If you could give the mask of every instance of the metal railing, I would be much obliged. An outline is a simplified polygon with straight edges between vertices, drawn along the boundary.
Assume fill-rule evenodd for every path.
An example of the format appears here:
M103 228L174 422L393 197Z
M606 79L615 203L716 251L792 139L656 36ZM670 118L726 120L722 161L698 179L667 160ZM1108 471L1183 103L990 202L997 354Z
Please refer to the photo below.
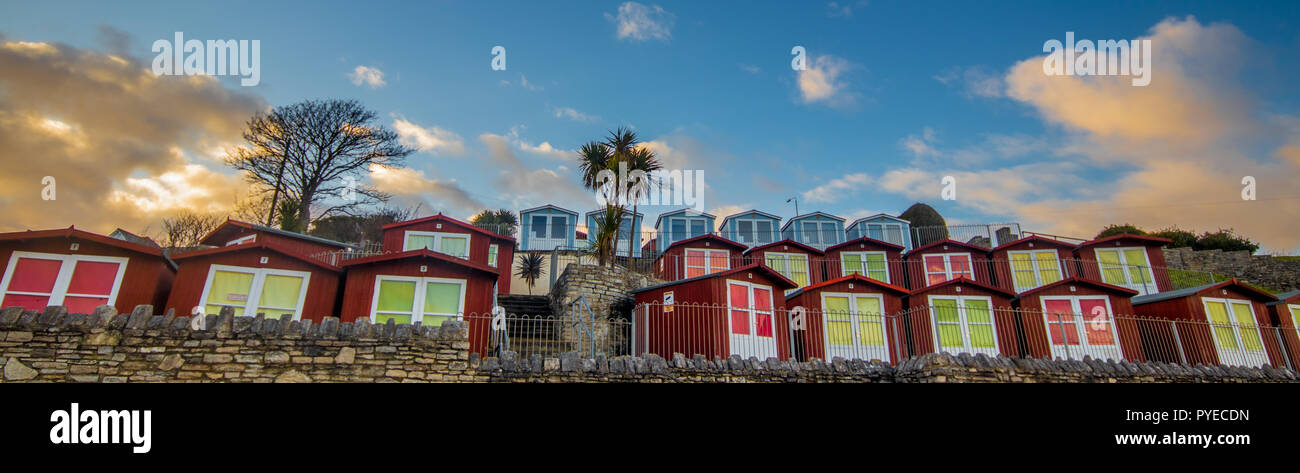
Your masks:
M556 357L563 353L573 352L592 357L600 355L611 357L631 354L630 339L631 324L626 318L594 316L590 311L584 311L582 307L575 311L559 315L469 314L461 318L469 324L469 351L484 356L498 356L506 350L512 351L522 358L538 355L544 357ZM584 312L580 317L572 315Z
M1023 238L1019 223L999 223L997 224L974 224L931 226L913 226L911 229L914 246L918 247L945 239L958 241L986 248L991 248Z

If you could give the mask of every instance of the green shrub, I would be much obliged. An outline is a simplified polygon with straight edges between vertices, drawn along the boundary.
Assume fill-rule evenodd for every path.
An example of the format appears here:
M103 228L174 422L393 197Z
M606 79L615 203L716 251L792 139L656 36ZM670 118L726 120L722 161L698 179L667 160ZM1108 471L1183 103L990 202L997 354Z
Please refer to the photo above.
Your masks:
M1180 229L1176 227L1170 227L1150 234L1152 236L1167 238L1173 241L1166 246L1172 248L1189 247L1193 247L1197 239L1197 235L1191 231Z
M1124 224L1114 224L1108 225L1100 232L1096 235L1095 239L1098 239L1122 234L1145 235L1148 233L1131 224L1126 223Z
M1201 235L1191 247L1196 250L1206 250L1217 249L1225 251L1232 251L1245 250L1252 253L1258 250L1260 245L1241 235L1236 235L1232 229L1221 229L1216 232L1206 232Z

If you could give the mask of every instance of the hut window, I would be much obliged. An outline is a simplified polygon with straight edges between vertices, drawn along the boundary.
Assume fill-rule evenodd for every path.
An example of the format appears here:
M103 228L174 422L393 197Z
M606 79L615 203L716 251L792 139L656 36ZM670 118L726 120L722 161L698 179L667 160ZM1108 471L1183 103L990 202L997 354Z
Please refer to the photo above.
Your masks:
M129 258L88 255L65 255L14 251L0 287L4 307L21 306L29 310L40 310L49 305L61 305L66 307L69 313L91 313L95 307L106 304L114 305Z
M499 247L496 243L489 246L488 257L488 262L489 266L493 267L497 267L498 263L498 257Z
M765 257L767 266L795 282L800 288L809 285L809 268L808 255L792 253L776 253L768 252Z
M1158 292L1153 273L1145 247L1130 247L1128 248L1117 248L1097 249L1096 254L1103 282L1136 290L1143 295Z
M849 359L890 359L885 340L883 317L883 296L878 294L822 293L822 300L828 357L840 356Z
M924 268L927 282L931 285L959 277L975 279L972 269L970 254L964 253L946 253L944 254L932 254L924 256Z
M745 356L756 356L762 358L776 355L776 342L773 325L773 303L771 287L749 282L727 280L730 335L730 353Z
M843 275L856 274L887 283L890 282L886 262L886 256L885 252L843 252L841 255L841 263L843 270Z
M384 324L392 318L397 324L407 324L419 322L425 325L441 325L442 321L459 319L463 312L463 305L466 284L465 280L455 279L390 276L378 276L372 305L371 318L375 324Z
M991 298L980 296L930 296L929 300L935 324L935 340L939 351L948 351L955 354L960 352L981 353L992 356L997 354L997 338L994 322Z
M1041 302L1044 318L1043 322L1050 342L1053 356L1072 359L1080 359L1086 355L1099 359L1123 359L1117 343L1118 337L1114 325L1108 296L1043 296Z
M469 259L469 244L470 238L469 234L411 231L406 231L403 251L407 251L424 248L464 259Z
M206 314L218 314L224 305L235 309L235 316L252 316L263 312L267 318L278 318L286 314L300 320L310 277L309 272L221 265L211 265L202 295L203 307Z
M686 273L687 278L709 274L729 269L729 253L727 250L713 249L695 249L689 248L685 249Z
M1268 361L1262 342L1258 325L1251 302L1246 300L1222 298L1210 298L1206 297L1202 299L1207 320L1211 326L1215 345L1220 359L1220 363L1230 365L1258 366Z
M1055 282L1063 279L1058 254L1055 250L1040 250L1038 251L1014 251L1008 252L1008 258L1012 272L1012 278L1016 292L1021 292Z

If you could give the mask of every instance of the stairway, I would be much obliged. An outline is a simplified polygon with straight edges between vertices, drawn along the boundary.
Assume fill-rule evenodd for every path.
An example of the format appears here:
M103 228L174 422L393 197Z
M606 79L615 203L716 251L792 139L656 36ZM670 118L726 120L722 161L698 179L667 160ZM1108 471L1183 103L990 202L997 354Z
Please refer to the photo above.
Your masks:
M535 317L548 317L552 315L552 310L549 297L540 295L512 295L502 294L497 297L497 302L500 307L504 308L508 317L524 316Z

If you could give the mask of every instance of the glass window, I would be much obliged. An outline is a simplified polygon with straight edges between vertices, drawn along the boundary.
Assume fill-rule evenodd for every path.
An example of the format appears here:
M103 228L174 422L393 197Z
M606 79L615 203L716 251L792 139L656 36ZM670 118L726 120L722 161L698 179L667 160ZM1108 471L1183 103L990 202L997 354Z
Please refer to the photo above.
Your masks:
M821 241L828 245L839 243L839 227L836 223L823 222L821 225L822 236Z
M972 270L970 254L964 253L949 253L947 254L932 254L923 256L923 262L927 282L931 285L959 277L965 277L977 281Z
M904 243L902 231L902 225L898 224L891 224L886 226L886 241L890 243L902 246L906 246Z
M469 234L407 231L405 237L404 251L408 251L423 248L465 259L469 259L469 244L470 238Z
M496 243L489 246L488 258L488 262L489 266L493 267L497 267L498 261L498 257L499 247Z
M568 218L563 216L553 216L551 219L550 234L550 238L557 239L568 240Z
M669 241L676 241L684 238L686 234L686 221L683 219L670 219L670 224Z
M284 315L290 315L295 319L300 319L306 291L310 276L309 272L220 265L212 265L203 299L205 314L218 314L224 306L232 306L235 316L254 316L260 312L268 318L278 318Z
M1153 272L1148 262L1145 248L1107 248L1095 250L1101 272L1103 282L1137 290L1142 294L1148 294L1158 292Z
M1055 282L1063 279L1057 251L1053 250L1039 250L1037 251L1015 251L1007 253L1012 272L1013 281L1016 292L1021 292Z
M755 242L754 227L754 222L747 220L737 220L738 231L737 236L739 242L748 244Z
M762 221L757 221L755 229L756 233L755 242L761 244L770 243L776 241L772 222L764 220Z
M889 275L887 270L886 255L884 252L845 252L841 254L841 261L843 269L843 275L858 274L883 282L889 282Z
M772 253L768 252L766 256L767 265L779 273L795 282L800 288L809 285L808 256L803 254L783 253Z
M930 301L935 319L936 329L936 339L940 350L954 350L953 353L968 352L984 353L991 356L997 354L997 340L991 298L979 296L931 296Z
M818 231L818 227L816 222L804 222L801 226L805 244L818 245L820 242Z
M534 238L546 238L547 234L547 225L548 217L541 215L536 215L531 218L531 232Z
M425 325L440 325L442 321L460 318L463 312L463 301L466 281L454 279L384 276L377 276L377 292L371 318L377 324L384 324L391 319L400 324L419 322Z
M690 237L695 237L704 235L706 233L705 228L705 220L695 219L690 222L690 228L691 230Z
M114 303L121 278L125 270L127 258L83 255L63 255L16 251L11 253L12 262L3 278L9 285L0 289L3 307L20 306L28 310L41 310L50 305L62 305L71 313L91 313L96 306Z
M686 271L686 277L694 277L729 269L729 253L727 250L705 249L693 249L689 248L685 249Z

